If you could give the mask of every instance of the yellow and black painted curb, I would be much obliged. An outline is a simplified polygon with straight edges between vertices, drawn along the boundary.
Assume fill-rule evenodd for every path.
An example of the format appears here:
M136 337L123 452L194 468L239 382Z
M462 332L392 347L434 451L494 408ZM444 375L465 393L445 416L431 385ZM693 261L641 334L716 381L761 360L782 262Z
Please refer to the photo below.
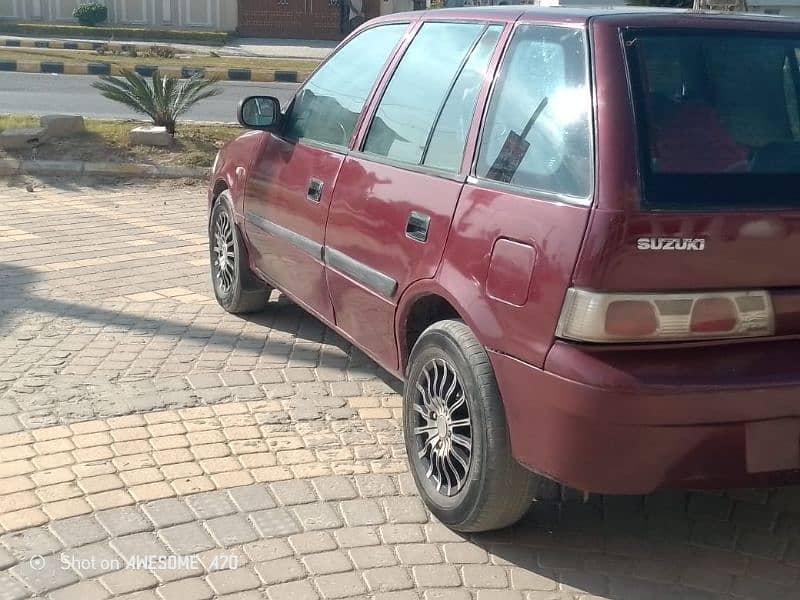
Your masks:
M164 67L142 64L133 69L138 73L149 78L154 72L187 78L197 74L219 80L269 82L303 82L311 71L276 70L240 68L226 68ZM119 75L121 68L103 61L85 63L76 62L18 60L0 60L0 72L15 72L84 75ZM2 39L0 43L0 47L25 48L44 48L78 50L95 50L103 46L116 51L124 51L137 46L128 44L29 39Z
M187 78L198 75L219 80L264 82L302 82L308 75L310 71L268 70L255 70L247 68L203 68L170 66L136 65L134 70L143 76L149 77L155 72L164 75L169 75ZM16 60L0 60L0 72L48 73L53 74L82 75L119 75L122 67L101 61L86 63L50 61Z
M0 47L44 48L59 49L86 50L95 50L107 45L110 49L119 50L125 50L129 47L134 47L123 44L107 44L99 42L86 42L53 40L30 39L5 39L0 41Z

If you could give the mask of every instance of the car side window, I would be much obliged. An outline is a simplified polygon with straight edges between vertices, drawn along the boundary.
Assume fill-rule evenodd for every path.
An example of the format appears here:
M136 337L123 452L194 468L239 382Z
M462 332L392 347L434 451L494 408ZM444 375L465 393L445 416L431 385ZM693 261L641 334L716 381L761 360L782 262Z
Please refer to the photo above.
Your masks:
M591 96L589 91L585 31L545 26L522 26L516 31L507 51L490 103L481 139L476 171L478 177L527 189L583 198L590 195L592 180Z
M391 24L368 29L354 38L332 56L309 80L295 99L287 117L284 132L287 137L298 140L303 139L344 147L348 146L361 111L376 81L393 50L407 29L407 24Z
M429 22L422 26L399 63L381 99L364 146L364 151L404 163L420 164L433 126L457 75L486 28L482 23L461 23Z
M487 69L494 49L500 37L503 27L499 25L494 25L487 28L480 40L473 50L449 93L448 98L437 120L423 161L425 165L450 171L457 172L460 168L468 133L472 122L478 95L485 78Z

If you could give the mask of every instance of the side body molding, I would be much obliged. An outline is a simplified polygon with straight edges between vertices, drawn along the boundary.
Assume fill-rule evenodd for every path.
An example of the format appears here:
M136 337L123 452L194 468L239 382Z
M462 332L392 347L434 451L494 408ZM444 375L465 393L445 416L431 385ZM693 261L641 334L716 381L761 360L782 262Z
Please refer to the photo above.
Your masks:
M251 212L247 212L246 220L254 226L269 234L283 239L292 245L333 269L354 280L376 293L390 299L395 293L398 285L396 280L370 267L331 247L326 247L306 237Z

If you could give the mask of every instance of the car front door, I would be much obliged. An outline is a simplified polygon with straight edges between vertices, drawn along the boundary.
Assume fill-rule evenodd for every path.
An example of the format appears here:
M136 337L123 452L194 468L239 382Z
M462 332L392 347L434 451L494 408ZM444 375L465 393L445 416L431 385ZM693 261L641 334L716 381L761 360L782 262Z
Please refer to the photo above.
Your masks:
M254 266L270 281L318 316L330 322L334 320L324 272L323 249L325 224L335 182L347 152L363 107L384 67L407 28L406 23L393 23L367 29L350 40L316 71L294 98L278 131L268 135L254 163L248 180L245 204L245 231L252 245Z
M494 63L504 26L479 22L426 22L420 27L383 91L360 149L351 153L343 163L334 192L325 238L325 261L328 267L328 283L338 326L359 343L382 364L396 367L398 362L394 332L394 315L400 295L414 281L433 277L442 254L453 214L465 179L462 162L473 124L476 104L487 93L489 65Z

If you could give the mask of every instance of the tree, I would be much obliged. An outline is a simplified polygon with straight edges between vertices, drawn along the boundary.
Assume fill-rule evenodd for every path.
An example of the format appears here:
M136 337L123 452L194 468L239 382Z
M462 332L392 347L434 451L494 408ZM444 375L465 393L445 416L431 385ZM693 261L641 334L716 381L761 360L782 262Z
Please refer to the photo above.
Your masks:
M174 136L177 119L200 101L219 94L219 88L214 87L215 81L196 75L188 79L182 79L168 75L159 75L157 71L153 73L151 81L133 71L125 70L118 76L101 76L100 81L93 82L92 86L99 90L104 97L125 105L137 112L149 116L155 126L164 126L170 134Z

